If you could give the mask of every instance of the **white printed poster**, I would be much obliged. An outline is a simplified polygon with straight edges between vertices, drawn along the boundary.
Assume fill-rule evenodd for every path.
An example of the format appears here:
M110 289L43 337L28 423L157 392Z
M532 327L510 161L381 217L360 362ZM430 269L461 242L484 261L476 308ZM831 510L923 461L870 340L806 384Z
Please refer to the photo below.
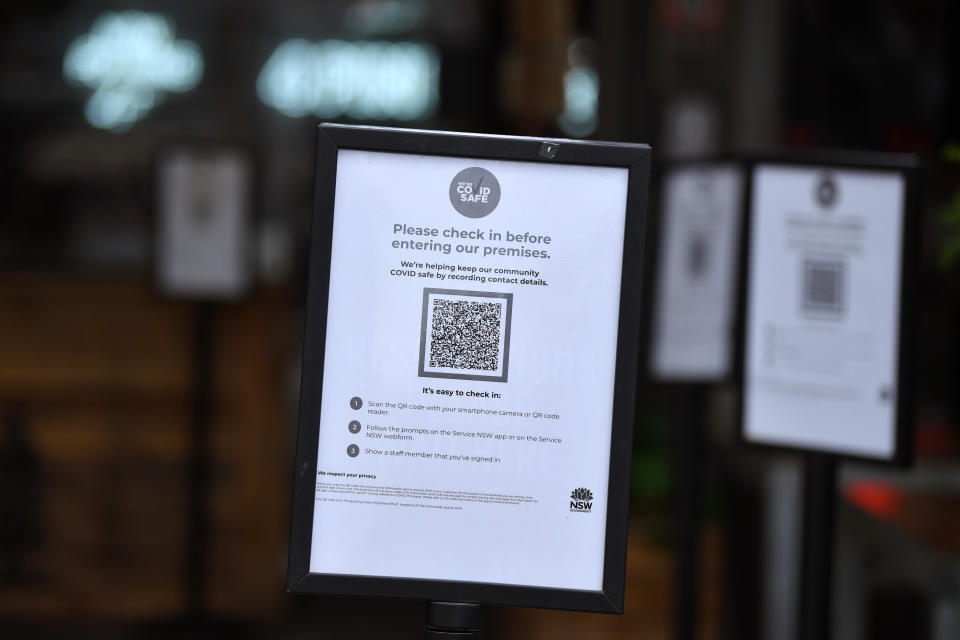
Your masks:
M232 149L195 150L184 148L165 154L158 170L158 230L156 260L158 285L169 295L193 298L229 299L239 297L247 291L253 278L253 268L250 252L251 199L252 163L246 154Z
M338 156L314 516L310 571L316 573L450 580L598 591L602 590L607 494L628 169L434 156L340 149Z
M682 166L667 173L664 181L656 293L652 329L650 366L653 377L662 380L718 380L728 375L731 367L736 298L737 262L743 194L743 172L738 166L725 164L692 164Z
M905 180L900 172L768 165L758 165L754 174L747 312L744 394L744 434L748 441L887 460L895 455L896 433L902 226L905 203Z

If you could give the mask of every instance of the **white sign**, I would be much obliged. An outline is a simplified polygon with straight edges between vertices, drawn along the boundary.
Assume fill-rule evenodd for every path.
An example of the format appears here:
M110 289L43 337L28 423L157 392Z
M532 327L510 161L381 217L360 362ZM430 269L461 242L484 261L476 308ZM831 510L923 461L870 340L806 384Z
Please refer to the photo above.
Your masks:
M754 171L749 277L747 295L744 396L744 434L748 441L887 460L895 456L896 432L902 225L905 202L905 178L896 171L815 168L760 164Z
M250 235L252 165L246 155L233 149L203 150L178 149L164 156L159 166L158 185L158 213L157 278L159 286L169 295L197 298L234 298L243 294L249 287L252 275Z
M736 296L737 261L743 193L743 172L735 165L704 164L685 166L669 171L664 182L655 312L653 320L650 368L654 377L666 380L714 380L724 378L730 371Z
M597 591L602 589L612 412L628 171L622 168L443 157L341 149L338 156L313 531L309 569L314 573L435 579Z

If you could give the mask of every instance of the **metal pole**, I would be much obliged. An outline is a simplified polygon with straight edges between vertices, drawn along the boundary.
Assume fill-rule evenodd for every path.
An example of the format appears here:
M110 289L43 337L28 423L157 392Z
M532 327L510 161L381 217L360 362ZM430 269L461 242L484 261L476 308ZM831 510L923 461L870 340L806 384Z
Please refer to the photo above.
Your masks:
M448 602L428 602L424 633L425 640L480 640L480 605L472 603Z
M704 425L706 420L707 386L695 385L684 390L681 402L684 407L677 429L674 472L675 490L674 534L675 538L674 580L675 594L673 627L675 640L695 640L698 621L698 588L700 565L701 518L705 459Z
M210 464L210 424L213 390L213 325L214 307L212 303L200 302L195 305L195 316L193 354L194 382L190 436L191 444L188 490L186 574L186 617L195 620L203 617L205 613L204 598L205 594L208 496L207 492Z
M837 463L835 458L827 454L811 453L805 457L804 476L802 556L798 640L831 640L832 565L836 491Z

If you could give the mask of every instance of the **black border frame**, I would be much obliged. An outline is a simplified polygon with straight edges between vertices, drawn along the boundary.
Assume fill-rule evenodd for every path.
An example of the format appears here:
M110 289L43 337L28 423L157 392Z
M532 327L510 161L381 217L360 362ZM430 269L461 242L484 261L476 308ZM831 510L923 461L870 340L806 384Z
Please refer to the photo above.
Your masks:
M740 156L728 154L713 154L670 161L659 165L654 175L656 181L655 196L655 209L649 217L651 222L646 229L651 240L648 246L648 261L645 265L645 291L649 292L649 301L644 310L644 327L645 349L641 363L643 380L659 386L672 387L720 386L735 382L738 378L738 337L740 330L740 307L742 302L741 273L743 266L743 230L749 179L749 167ZM730 167L741 171L743 176L739 224L734 255L732 294L733 298L731 324L728 336L731 352L726 373L720 376L708 376L700 375L687 377L673 376L661 377L654 374L652 364L656 310L660 272L660 261L664 250L662 244L663 226L665 222L665 179L675 171L699 167Z
M293 487L293 498L287 580L287 592L471 602L611 613L623 612L629 496L640 330L643 247L652 148L639 144L469 134L423 130L319 124L306 306L300 404ZM312 535L321 398L318 390L322 388L335 193L337 158L339 148L388 152L534 162L620 167L628 169L628 180L613 405L602 590L590 591L492 583L353 575L310 573L309 564Z
M739 444L752 450L827 455L837 459L908 468L913 462L913 421L915 397L914 354L914 288L918 270L919 234L922 212L920 206L920 164L914 155L873 152L824 151L813 153L751 155L745 159L746 178L741 246L742 256L739 278L740 299L738 312L736 350L736 378L739 382L735 411ZM895 423L895 448L890 458L869 457L839 451L761 442L747 439L744 426L747 314L750 299L749 282L754 211L754 174L757 166L770 165L793 167L898 173L904 177L905 192L901 218L899 317L896 384L898 393Z

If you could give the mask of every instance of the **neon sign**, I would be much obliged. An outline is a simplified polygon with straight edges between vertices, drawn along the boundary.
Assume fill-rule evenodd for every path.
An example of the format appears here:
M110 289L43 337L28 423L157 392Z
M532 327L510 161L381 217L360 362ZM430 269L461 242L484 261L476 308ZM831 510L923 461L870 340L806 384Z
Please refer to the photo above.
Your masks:
M89 33L80 36L71 43L64 57L63 72L66 78L94 90L84 108L85 117L92 126L119 132L128 129L164 99L167 92L186 92L198 85L203 71L202 55L196 44L186 40L176 40L173 25L165 15L137 11L105 12L94 23Z
M426 117L434 112L438 103L439 56L433 47L422 43L404 42L327 40L315 43L300 39L291 39L280 44L266 63L259 76L257 84L258 95L264 103L291 117L301 117L311 114L323 118L347 117L366 120L414 120Z

